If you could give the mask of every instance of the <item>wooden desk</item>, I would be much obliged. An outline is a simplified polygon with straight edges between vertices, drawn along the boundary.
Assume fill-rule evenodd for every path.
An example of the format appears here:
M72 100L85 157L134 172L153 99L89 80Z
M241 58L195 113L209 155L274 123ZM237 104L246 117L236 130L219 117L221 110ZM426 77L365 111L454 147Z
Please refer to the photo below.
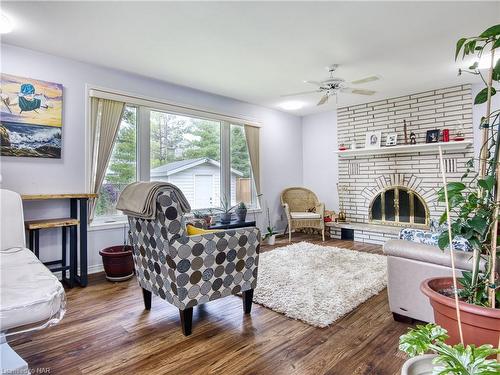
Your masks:
M92 198L97 198L98 194L91 194L84 193L80 194L33 194L21 195L23 201L61 200L70 199L70 218L79 220L80 224L79 229L79 233L80 255L79 260L80 272L79 276L75 271L75 279L77 283L84 287L88 285L88 270L87 247L88 208L88 200ZM78 268L78 264L76 264L75 268Z

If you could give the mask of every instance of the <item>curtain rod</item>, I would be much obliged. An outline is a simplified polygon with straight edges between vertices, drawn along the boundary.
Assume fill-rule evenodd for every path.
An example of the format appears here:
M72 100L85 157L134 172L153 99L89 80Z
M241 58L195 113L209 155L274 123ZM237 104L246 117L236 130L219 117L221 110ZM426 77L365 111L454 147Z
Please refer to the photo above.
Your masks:
M158 104L168 110L178 111L182 114L186 114L186 112L193 114L198 114L203 117L212 116L224 121L233 121L241 124L261 128L261 123L254 120L243 118L237 115L230 115L205 109L201 109L188 105L180 104L167 101L160 99L143 96L117 90L104 88L92 85L87 85L88 96L93 97L99 97L105 99L123 100L123 99L127 98L131 99L130 103L135 104L149 106L152 104ZM98 94L104 94L104 97Z

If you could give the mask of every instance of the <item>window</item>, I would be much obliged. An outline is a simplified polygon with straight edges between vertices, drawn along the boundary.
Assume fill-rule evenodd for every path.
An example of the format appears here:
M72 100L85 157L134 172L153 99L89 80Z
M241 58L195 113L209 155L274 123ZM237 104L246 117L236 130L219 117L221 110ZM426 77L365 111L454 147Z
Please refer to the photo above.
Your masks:
M219 207L221 198L221 126L220 122L170 114L157 111L150 111L150 179L169 182L179 187L183 192L193 209L202 209Z
M137 180L153 180L170 182L181 189L190 203L192 209L206 209L220 207L223 199L230 199L232 206L242 201L250 208L257 208L258 203L245 134L244 126L214 119L197 117L165 111L161 108L127 105L124 114L97 205L96 217L106 221L121 220L120 212L114 208L120 193L127 184Z

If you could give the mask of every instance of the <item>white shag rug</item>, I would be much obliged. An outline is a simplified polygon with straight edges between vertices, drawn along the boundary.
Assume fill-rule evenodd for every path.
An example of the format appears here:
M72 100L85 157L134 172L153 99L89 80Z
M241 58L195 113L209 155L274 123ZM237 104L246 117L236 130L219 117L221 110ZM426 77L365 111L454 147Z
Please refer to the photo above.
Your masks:
M254 302L261 304L290 318L297 319L316 327L326 327L384 289L387 284L387 265L385 256L334 247L321 246L305 242L301 242L261 253L259 259L257 286L254 293Z

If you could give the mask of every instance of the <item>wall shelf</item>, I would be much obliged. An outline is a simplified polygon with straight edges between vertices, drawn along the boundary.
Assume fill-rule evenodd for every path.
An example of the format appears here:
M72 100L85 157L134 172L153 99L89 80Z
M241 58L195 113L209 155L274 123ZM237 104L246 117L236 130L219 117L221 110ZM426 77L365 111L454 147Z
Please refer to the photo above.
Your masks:
M377 148L366 148L350 149L342 151L339 150L333 151L341 157L351 157L371 155L396 154L406 154L422 152L431 152L438 153L439 146L441 146L443 151L453 151L464 150L472 145L472 141L466 140L462 141L456 141L433 143L424 143L412 145L405 145L389 146Z

